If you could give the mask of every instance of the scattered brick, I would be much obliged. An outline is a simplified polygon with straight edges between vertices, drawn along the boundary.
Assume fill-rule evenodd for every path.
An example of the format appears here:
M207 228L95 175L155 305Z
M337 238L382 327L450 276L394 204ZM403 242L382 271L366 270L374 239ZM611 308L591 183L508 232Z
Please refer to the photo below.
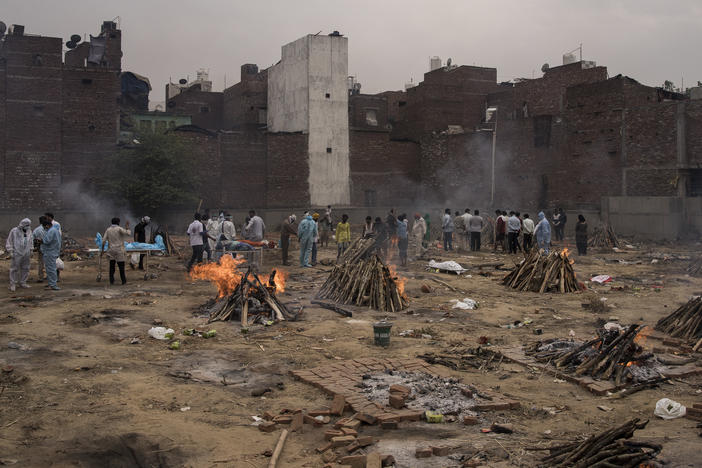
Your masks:
M380 454L376 452L373 452L366 455L366 463L365 467L368 468L381 468L382 466L382 460Z
M273 422L277 423L278 424L290 424L292 421L292 416L286 415L278 415L273 418Z
M356 430L346 427L342 427L341 429L342 435L351 435L355 437L359 436L358 435L358 433Z
M428 458L432 456L432 449L428 447L424 448L417 448L415 453L415 457L418 458Z
M474 416L464 416L463 420L463 424L466 425L475 425L479 424L478 418Z
M377 418L373 415L369 413L365 412L361 412L355 417L359 420L367 424L372 425L376 424L377 420Z
M338 437L346 435L345 433L340 430L339 430L330 429L325 431L324 436L325 440L330 440L334 437Z
M319 409L315 410L312 410L307 412L307 414L313 417L318 416L325 416L330 415L330 413L329 409Z
M306 424L311 424L317 426L321 426L325 424L323 421L318 420L314 417L311 416L307 414L303 414L303 422Z
M348 445L354 442L355 441L355 437L351 436L339 436L335 437L332 437L331 442L330 440L332 448L340 447Z
M390 386L389 391L391 393L402 393L408 395L411 393L411 389L408 387L403 385L397 384L395 384Z
M262 418L267 421L271 421L275 417L271 412L267 411L263 413Z
M398 422L395 420L389 420L381 423L381 428L385 430L391 430L398 429Z
M337 459L337 455L334 451L330 450L326 450L322 455L322 459L325 463L329 463L334 461Z
M264 432L271 432L275 430L277 426L278 425L274 422L270 421L263 421L265 422L261 422L258 426L259 431Z
M430 446L433 455L436 456L445 456L449 455L451 448L452 447L446 446Z
M335 396L328 414L342 416L343 412L346 401L343 395L336 394Z
M360 436L362 437L358 437L356 442L362 447L365 447L373 444L374 440L372 436Z
M470 399L473 398L473 393L469 388L465 387L461 387L461 392L465 397Z
M355 420L349 420L342 425L343 428L347 428L352 429L357 431L360 426L361 422L358 420L353 419Z
M304 420L302 412L298 412L293 415L290 430L292 432L302 432L303 430Z
M406 394L398 393L390 393L389 400L389 405L394 408L396 409L400 409L404 407L405 406L406 398Z
M347 465L353 468L366 468L366 455L351 455L343 457L338 461L342 465Z

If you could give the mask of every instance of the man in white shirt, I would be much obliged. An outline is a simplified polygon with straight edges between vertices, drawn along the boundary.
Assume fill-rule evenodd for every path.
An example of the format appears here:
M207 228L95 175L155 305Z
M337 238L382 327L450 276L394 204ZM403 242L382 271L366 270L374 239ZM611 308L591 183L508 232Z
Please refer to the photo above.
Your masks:
M261 242L263 238L265 231L265 225L261 217L257 216L254 210L249 211L250 218L248 223L245 227L246 236L246 240Z
M452 242L453 238L454 224L450 212L451 214L450 208L446 208L445 213L442 220L443 242L445 251L453 251L453 244Z
M511 211L508 219L507 220L507 233L508 239L509 253L516 254L517 252L518 235L521 228L521 222L516 215L514 211Z
M535 227L534 222L529 216L529 214L524 214L523 225L523 248L525 253L529 251L532 245L533 237Z
M194 213L194 221L189 226L186 233L189 235L190 243L192 250L192 255L187 267L187 271L190 271L194 263L202 263L203 257L204 246L202 232L203 234L203 226L200 220L202 216L198 213Z
M472 216L471 214L471 210L467 208L466 208L464 213L462 216L464 220L465 232L464 231L466 249L470 249L470 236L471 238L470 229L470 220Z

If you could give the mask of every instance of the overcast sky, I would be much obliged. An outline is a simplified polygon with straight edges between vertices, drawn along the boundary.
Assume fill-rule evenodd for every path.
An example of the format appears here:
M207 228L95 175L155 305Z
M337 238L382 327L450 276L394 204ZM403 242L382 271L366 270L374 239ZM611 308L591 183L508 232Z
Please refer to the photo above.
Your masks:
M207 68L215 90L223 90L225 74L228 87L238 82L241 63L257 63L262 69L280 60L280 46L309 33L339 31L349 38L349 72L361 82L365 93L402 89L409 80L421 81L433 54L460 64L497 67L499 82L521 77L541 76L541 64L560 65L563 54L583 44L583 58L608 67L610 76L625 74L647 85L660 86L666 78L679 86L683 77L686 88L702 79L699 45L702 41L702 1L610 0L564 1L546 0L504 0L497 2L462 0L405 1L387 0L260 0L256 1L218 0L0 0L0 20L8 24L24 24L26 33L67 38L72 34L98 33L101 21L118 17L123 34L123 68L149 77L153 87L151 100L162 101L166 82L188 76L193 79L197 68Z

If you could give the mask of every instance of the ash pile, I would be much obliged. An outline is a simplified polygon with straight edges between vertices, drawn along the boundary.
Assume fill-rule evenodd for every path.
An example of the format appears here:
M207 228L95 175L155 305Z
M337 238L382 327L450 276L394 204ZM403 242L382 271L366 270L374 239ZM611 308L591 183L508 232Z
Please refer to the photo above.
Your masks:
M374 239L357 239L346 251L321 287L316 297L320 299L328 299L341 304L364 306L376 310L394 312L405 309L409 306L409 299L404 290L406 280L398 275L393 265L386 266L376 253L378 246Z
M246 261L236 259L226 254L219 262L194 267L191 273L192 279L206 279L214 283L218 286L219 293L217 298L209 301L201 307L201 311L210 316L208 322L221 321L240 321L243 328L253 324L269 325L277 321L296 320L298 314L289 310L287 306L277 298L276 292L284 292L286 273L273 269L264 282L250 265L243 274L238 268Z
M448 423L454 417L476 416L476 412L472 408L487 400L481 397L477 389L461 384L456 378L444 378L423 373L414 373L387 370L383 373L365 375L361 383L362 391L369 400L382 404L389 404L397 409L405 406L410 409L426 411L442 415Z
M596 379L608 380L612 379L617 386L650 382L665 378L661 373L665 366L658 361L654 354L645 350L641 345L650 331L649 327L633 324L627 328L613 327L608 329L604 328L597 330L597 337L586 342L558 339L550 339L539 341L525 351L539 362L548 362L557 368L578 376L586 375Z

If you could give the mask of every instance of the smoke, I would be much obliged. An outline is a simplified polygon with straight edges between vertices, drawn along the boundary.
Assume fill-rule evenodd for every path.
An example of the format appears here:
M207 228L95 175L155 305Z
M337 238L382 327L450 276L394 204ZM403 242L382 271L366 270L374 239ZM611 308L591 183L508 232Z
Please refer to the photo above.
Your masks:
M135 216L129 207L109 200L92 193L78 181L64 182L59 190L64 209L63 215L68 219L60 220L68 231L78 234L91 234L104 231L110 224L112 217L119 217L122 225L128 220L132 226L138 221L139 217Z

